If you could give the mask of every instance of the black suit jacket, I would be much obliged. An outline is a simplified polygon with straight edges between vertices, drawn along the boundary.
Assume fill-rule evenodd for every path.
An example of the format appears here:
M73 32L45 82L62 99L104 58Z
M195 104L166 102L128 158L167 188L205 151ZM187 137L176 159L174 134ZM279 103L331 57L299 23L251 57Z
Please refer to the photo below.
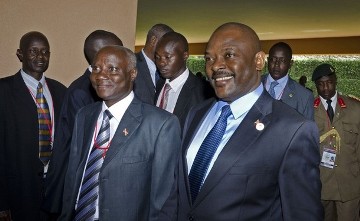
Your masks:
M17 74L4 78L0 80L0 178L0 211L10 209L14 221L21 220L32 220L36 221L40 220L40 209L43 192L43 165L39 159L38 118L37 107L19 71ZM55 127L58 122L60 109L65 93L66 87L53 79L45 78L50 91L53 101L55 120Z
M128 221L142 220L150 221L157 220L160 211L170 192L174 179L174 170L180 150L180 128L177 118L169 113L153 106L142 102L135 97L125 112L115 133L99 174L99 220ZM64 192L64 200L61 221L73 220L75 204L85 166L97 119L100 113L102 104L98 102L87 106L80 110L76 118L70 153L70 157Z
M320 199L321 185L319 171L319 165L320 159L318 145L318 131L314 122L307 120L287 105L273 99L264 91L238 127L218 157L203 185L194 203L191 202L188 177L188 171L186 157L187 150L205 116L215 101L207 101L193 109L189 114L184 130L184 136L181 155L177 172L177 181L172 194L163 210L165 216L162 220L180 220L215 221L254 220L258 221L305 220L314 220L319 221L323 219L323 211ZM264 130L256 129L256 121L264 124Z
M46 182L46 188L43 209L52 213L60 213L62 206L62 199L65 174L67 169L70 145L76 114L82 107L100 100L91 84L89 77L91 73L87 68L85 73L71 83L65 95L64 101L61 108L60 116L60 120L56 127L53 152L51 161L50 162Z
M191 108L196 105L207 99L215 96L214 91L209 82L196 76L189 70L189 76L182 88L177 101L173 112L178 118L182 129L184 126L187 115ZM165 83L165 79L160 79L157 85L157 91L155 96L157 101L160 92Z
M136 96L142 101L149 104L154 104L155 90L156 89L153 82L151 78L151 75L144 56L141 51L135 54L137 59L137 64L136 64L138 72L137 76L134 82L134 87L133 89Z

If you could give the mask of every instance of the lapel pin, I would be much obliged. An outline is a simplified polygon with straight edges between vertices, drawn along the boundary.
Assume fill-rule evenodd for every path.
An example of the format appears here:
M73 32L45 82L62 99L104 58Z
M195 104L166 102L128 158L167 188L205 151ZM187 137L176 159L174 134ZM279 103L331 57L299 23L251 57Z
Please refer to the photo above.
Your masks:
M257 130L260 131L262 131L264 128L265 127L264 124L259 121L259 118L258 120L254 122Z
M123 130L124 135L127 136L128 134L128 132L126 128Z
M290 98L294 96L293 95L291 92L289 95Z

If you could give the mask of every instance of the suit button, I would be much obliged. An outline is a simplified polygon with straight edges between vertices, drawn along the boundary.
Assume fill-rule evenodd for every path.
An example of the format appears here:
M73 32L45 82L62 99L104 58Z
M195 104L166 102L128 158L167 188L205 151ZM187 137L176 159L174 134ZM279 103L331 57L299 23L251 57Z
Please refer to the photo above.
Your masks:
M189 216L188 219L190 221L194 221L195 220L193 216Z

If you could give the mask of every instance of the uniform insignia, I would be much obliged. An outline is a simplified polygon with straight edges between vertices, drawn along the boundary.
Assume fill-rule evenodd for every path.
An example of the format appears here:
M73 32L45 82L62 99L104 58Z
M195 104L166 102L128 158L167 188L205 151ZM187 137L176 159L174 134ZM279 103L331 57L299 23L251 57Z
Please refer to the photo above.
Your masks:
M321 101L319 97L317 97L314 101L314 108L318 108L319 105Z
M338 98L338 103L341 108L346 108L346 105L343 99L339 97Z

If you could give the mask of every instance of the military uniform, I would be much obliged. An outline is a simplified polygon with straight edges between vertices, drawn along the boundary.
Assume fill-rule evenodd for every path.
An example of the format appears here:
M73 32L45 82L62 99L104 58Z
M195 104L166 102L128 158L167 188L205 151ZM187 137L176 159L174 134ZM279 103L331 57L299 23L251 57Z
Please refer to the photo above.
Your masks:
M322 200L327 201L337 201L344 202L360 198L360 121L360 102L352 98L346 96L342 96L338 94L334 117L332 122L330 121L325 108L319 97L314 100L314 118L319 129L320 139L320 152L322 155L322 163L324 158L324 149L331 144L335 153L333 168L329 168L324 166L320 166L320 173L322 184Z

